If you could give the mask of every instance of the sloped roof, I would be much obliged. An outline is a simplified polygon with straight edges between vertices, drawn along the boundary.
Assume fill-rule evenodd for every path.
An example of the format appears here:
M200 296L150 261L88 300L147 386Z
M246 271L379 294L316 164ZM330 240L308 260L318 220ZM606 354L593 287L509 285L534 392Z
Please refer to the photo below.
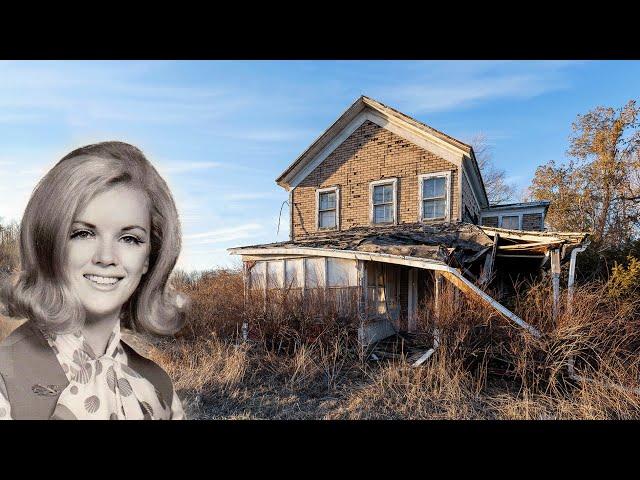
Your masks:
M465 154L471 159L475 174L479 179L482 191L486 199L486 192L482 177L472 147L432 127L369 97L361 96L291 164L282 172L276 180L277 184L286 188L289 181L317 154L325 147L361 112L367 108L372 109L386 118L396 118L441 141Z
M388 226L364 227L356 227L343 231L335 231L311 235L292 241L240 247L231 249L232 253L242 253L242 249L298 248L304 247L391 254L442 261L447 264L452 254L462 263L473 261L477 255L491 247L494 242L478 226L467 223L443 223L425 224L417 223Z
M319 249L328 250L377 253L433 260L449 264L455 259L460 265L468 265L479 259L492 248L496 233L499 234L498 252L503 256L517 257L543 255L552 249L562 248L562 259L566 258L573 249L588 243L588 232L551 232L525 231L486 227L464 222L451 223L441 222L431 224L415 223L386 226L355 227L342 231L331 231L307 235L297 240L239 247L227 249L232 254L245 254L250 251L254 254L269 254L270 250L276 249L280 251L290 249L293 255L296 249Z

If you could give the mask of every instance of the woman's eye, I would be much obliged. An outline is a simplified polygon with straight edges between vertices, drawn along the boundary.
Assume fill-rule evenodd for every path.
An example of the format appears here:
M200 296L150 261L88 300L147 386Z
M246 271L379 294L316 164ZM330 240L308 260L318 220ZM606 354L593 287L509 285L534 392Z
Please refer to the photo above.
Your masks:
M72 239L77 238L88 238L94 234L90 231L84 230L73 231L70 238Z
M141 240L136 237L128 235L121 238L125 243L134 244L138 245L139 244L143 243Z

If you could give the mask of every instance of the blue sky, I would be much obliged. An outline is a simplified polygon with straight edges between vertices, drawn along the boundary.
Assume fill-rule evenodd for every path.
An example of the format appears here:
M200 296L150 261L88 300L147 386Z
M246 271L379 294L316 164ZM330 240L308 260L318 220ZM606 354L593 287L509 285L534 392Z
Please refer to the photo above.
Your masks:
M175 196L183 225L184 245L178 266L188 271L240 264L225 252L228 247L288 239L288 206L283 206L280 233L276 234L280 208L288 193L275 184L275 178L331 124L361 94L369 96L466 142L483 132L491 143L494 161L521 190L527 187L537 166L552 159L563 162L574 117L599 105L619 107L640 93L640 61L521 61L182 61L36 62L0 61L0 218L19 220L36 181L69 150L85 144L114 139L126 141L141 148L167 180Z

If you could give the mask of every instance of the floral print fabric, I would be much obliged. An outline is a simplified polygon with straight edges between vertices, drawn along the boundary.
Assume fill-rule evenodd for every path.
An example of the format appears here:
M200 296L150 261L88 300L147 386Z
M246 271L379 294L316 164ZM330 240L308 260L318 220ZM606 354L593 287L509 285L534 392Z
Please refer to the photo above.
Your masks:
M51 419L181 419L185 418L181 403L174 390L172 399L164 399L161 394L150 382L128 366L127 355L121 344L120 324L117 324L109 339L105 353L98 357L80 332L58 335L44 333L45 338L53 350L69 382L68 386L61 392ZM0 419L11 419L11 409L3 383L0 378Z

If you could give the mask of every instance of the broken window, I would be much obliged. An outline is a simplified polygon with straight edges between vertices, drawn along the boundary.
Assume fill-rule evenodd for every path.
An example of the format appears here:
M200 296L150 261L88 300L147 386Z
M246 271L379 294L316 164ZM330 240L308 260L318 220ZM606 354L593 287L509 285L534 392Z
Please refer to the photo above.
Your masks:
M420 190L421 204L421 220L448 220L449 216L449 196L450 172L443 172L445 173L420 175L421 186Z
M520 228L519 221L519 216L515 215L516 216L502 216L501 218L502 224L502 228L509 229L518 229Z
M397 267L393 265L383 264L375 262L367 262L367 289L368 311L375 316L389 316L393 318L397 318L399 312L398 295L398 282Z
M358 287L357 272L357 264L355 260L338 258L327 258L327 285L330 287Z
M337 207L338 203L338 195L337 188L330 189L318 190L318 228L323 229L329 229L336 228L338 223Z
M370 183L371 211L371 223L376 224L387 224L396 222L396 191L397 179L393 178Z

